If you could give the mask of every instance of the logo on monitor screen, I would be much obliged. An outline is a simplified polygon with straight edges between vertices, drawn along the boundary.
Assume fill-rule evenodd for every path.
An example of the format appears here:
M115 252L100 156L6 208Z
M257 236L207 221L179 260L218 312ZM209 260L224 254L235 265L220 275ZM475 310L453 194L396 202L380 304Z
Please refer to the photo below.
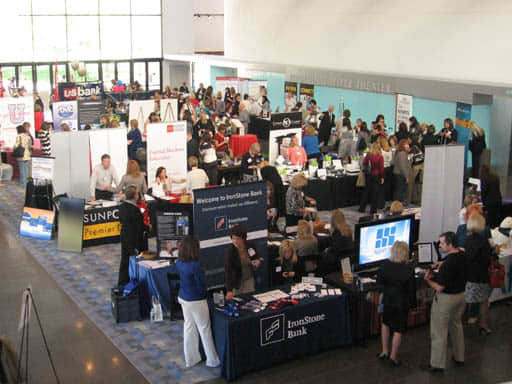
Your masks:
M395 241L396 230L395 226L389 226L391 227L382 228L377 230L377 233L375 247L376 250L389 247L393 245Z
M260 322L260 330L261 346L263 346L279 342L285 340L285 318L284 314L280 314L282 315L273 316L261 319Z

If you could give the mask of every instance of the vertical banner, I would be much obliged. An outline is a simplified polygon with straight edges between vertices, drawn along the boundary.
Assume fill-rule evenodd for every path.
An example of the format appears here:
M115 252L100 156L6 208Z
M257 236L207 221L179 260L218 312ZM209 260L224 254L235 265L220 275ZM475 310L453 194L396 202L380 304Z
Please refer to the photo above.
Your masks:
M162 122L171 122L180 120L178 113L178 102L176 98L171 99L164 99L160 100L160 116ZM139 125L140 129L142 127Z
M30 123L32 136L35 136L34 123L34 103L32 95L27 97L20 97L14 98L10 97L6 98L0 98L0 140L4 142L5 146L10 147L14 146L16 139L17 132L16 127L26 122Z
M310 106L310 102L314 97L314 85L310 84L305 84L301 83L300 86L300 100L303 106L307 108L311 107Z
M61 131L61 124L66 123L72 131L78 130L78 105L76 100L71 101L65 101L57 102L53 103L53 123L55 131Z
M413 114L413 96L409 95L401 94L396 94L395 132L398 130L398 127L401 122L405 122L409 127L409 119Z
M186 131L186 122L182 121L177 121L170 123L159 123L149 124L147 130L147 165L148 187L152 188L154 183L157 169L161 166L166 168L168 177L173 180L173 187L176 188L176 184L183 184L187 174Z
M471 120L472 105L466 103L456 102L456 111L455 128L457 132L457 144L464 144L464 167L467 167L467 162L469 145L470 133L469 124Z
M284 88L285 98L284 102L285 106L285 108L284 112L290 112L294 108L297 103L297 93L298 87L296 82L285 82Z
M200 262L205 274L207 288L221 288L224 284L224 260L227 249L231 245L230 228L238 224L244 225L248 232L248 239L262 262L256 273L256 285L257 289L268 287L267 223L266 218L266 186L264 182L242 184L233 186L194 190L194 235L200 240Z
M150 113L155 111L155 104L154 100L134 100L129 103L129 121L134 119L138 121L138 128L143 131L144 122L148 119Z

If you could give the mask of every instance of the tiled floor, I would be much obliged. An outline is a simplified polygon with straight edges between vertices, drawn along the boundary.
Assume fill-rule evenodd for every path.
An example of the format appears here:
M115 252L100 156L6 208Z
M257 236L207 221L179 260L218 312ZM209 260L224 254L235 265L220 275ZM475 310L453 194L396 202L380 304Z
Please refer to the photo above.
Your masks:
M182 369L181 325L169 325L153 326L148 322L136 322L121 326L114 326L105 304L106 289L115 277L117 247L113 246L89 248L83 255L72 255L52 251L50 243L23 239L15 234L19 196L14 207L10 207L16 188L3 189L5 185L0 187L0 332L18 344L17 327L20 309L21 293L28 284L32 286L46 333L62 383L146 383L139 370L153 383L191 383L215 377L216 373L202 367L192 370ZM401 357L404 363L401 368L394 369L375 359L380 344L377 339L370 340L366 348L356 347L331 351L246 375L240 379L240 383L342 383L498 383L512 380L512 306L498 302L491 307L492 326L495 332L487 337L479 336L475 327L466 327L467 363L462 369L451 366L443 376L434 376L421 370L420 365L428 361L429 347L428 326L412 330L405 337ZM31 332L31 383L54 383L41 338L32 321ZM347 217L352 221L356 221L357 213L347 209ZM223 379L210 379L209 384L223 383ZM97 272L104 281L93 278Z

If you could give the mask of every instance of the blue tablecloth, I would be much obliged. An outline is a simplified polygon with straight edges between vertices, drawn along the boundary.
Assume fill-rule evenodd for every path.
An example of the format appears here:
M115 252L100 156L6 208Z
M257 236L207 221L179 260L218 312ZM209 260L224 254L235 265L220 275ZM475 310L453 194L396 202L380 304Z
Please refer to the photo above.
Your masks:
M177 273L176 265L172 264L168 266L156 269L149 269L138 263L138 261L142 261L144 259L138 259L134 256L130 257L129 270L130 279L137 279L142 283L141 292L142 298L141 303L143 315L144 317L148 316L151 305L151 299L153 295L158 297L164 311L168 312L170 303L170 290L167 275L169 273Z
M230 381L235 379L244 373L268 367L278 363L319 352L328 349L351 344L351 331L347 295L305 299L296 305L289 306L277 311L267 310L256 313L242 311L239 318L229 317L217 309L213 309L212 320L212 327L217 349L222 365L222 374L225 379Z

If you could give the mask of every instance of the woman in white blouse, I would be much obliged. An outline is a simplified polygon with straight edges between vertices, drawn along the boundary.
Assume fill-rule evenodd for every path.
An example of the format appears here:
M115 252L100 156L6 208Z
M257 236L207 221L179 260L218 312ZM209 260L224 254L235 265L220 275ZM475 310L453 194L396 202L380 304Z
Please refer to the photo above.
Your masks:
M166 172L166 168L161 166L157 169L155 182L153 186L153 193L152 191L153 196L158 197L163 197L170 191L169 184L170 181L167 176Z

